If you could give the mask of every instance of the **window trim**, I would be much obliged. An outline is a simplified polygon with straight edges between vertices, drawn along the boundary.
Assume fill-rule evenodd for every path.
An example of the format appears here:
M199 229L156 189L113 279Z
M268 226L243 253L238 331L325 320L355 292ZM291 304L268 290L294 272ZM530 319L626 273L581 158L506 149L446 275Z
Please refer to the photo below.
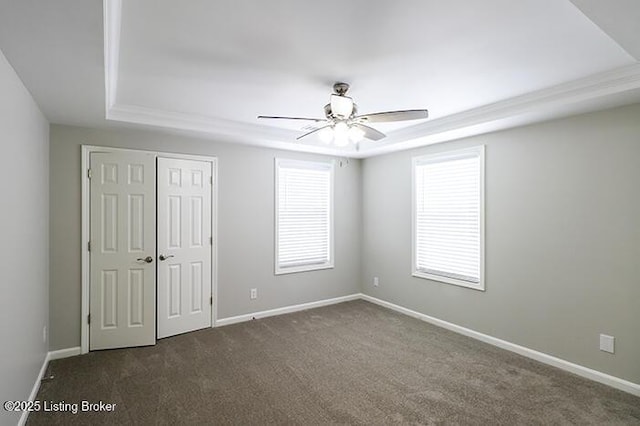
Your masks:
M275 227L274 242L275 254L274 252L275 265L274 274L278 275L327 269L331 269L335 267L334 262L334 195L335 165L335 161L314 161L298 160L282 158L275 158L274 166L275 170L274 191L274 215ZM299 166L303 168L328 170L330 178L329 211L329 230L328 261L322 263L285 267L279 266L279 208L278 204L279 196L279 175L280 167L284 165L285 167L288 165Z
M412 157L412 191L411 195L412 199L411 211L412 217L412 276L415 277L454 285L481 291L485 291L485 145L481 145L468 148L447 151L431 154ZM480 257L479 264L480 275L478 284L469 281L433 274L418 270L417 265L417 199L416 170L417 166L423 164L431 162L440 162L448 160L453 160L471 154L475 154L479 156L480 176L480 215L479 221L480 229Z

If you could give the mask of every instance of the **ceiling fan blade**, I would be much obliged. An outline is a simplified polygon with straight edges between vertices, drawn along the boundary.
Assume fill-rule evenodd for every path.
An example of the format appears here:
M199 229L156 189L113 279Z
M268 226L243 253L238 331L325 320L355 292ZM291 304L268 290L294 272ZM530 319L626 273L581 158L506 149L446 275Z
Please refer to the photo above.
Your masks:
M423 119L428 118L428 110L424 109L420 110L412 110L392 111L367 114L356 117L357 119L367 123L389 122L410 120Z
M259 119L268 119L289 120L300 120L305 121L322 122L326 121L326 119L314 118L294 117L274 116L261 116L263 115L256 117Z
M326 128L331 127L330 125L326 125L328 126L324 126L315 129L296 138L296 140L300 140L301 139L309 136Z
M377 141L382 139L387 136L383 133L371 127L358 123L355 123L351 125L363 131L364 133L364 137L374 141Z

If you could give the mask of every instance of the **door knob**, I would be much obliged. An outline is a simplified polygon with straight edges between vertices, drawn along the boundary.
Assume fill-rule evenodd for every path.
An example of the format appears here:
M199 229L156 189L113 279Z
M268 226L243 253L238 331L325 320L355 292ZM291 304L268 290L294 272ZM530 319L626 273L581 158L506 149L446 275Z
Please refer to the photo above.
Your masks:
M162 261L163 261L169 258L176 257L173 255L168 255L166 256L162 254L159 256L159 260Z
M147 258L138 258L137 261L143 261L147 263L151 263L153 262L153 258L150 256L145 257Z

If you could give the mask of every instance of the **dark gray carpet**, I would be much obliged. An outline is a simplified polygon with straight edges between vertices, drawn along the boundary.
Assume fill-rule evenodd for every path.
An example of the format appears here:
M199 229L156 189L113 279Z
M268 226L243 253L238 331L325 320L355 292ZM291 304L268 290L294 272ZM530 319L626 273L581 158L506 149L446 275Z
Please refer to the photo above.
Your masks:
M73 403L83 401L117 403L113 413L31 413L29 425L120 424L238 424L242 425L273 424L481 424L485 425L554 424L640 424L640 398L616 390L363 301L355 301L322 308L213 329L204 330L162 340L152 347L94 352L90 354L51 362L48 373L56 378L43 382L38 395L39 400Z

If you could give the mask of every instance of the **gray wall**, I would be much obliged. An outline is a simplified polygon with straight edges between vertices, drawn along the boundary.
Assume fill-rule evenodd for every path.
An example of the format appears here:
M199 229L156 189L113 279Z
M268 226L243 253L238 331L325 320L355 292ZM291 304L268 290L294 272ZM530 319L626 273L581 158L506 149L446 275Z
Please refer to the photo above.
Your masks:
M367 294L496 337L635 382L640 383L640 168L640 105L624 107L364 160L362 166L363 178L363 291ZM411 277L411 156L479 144L486 144L486 292ZM616 336L616 355L599 351L599 332ZM372 285L373 276L380 276L379 288Z
M322 158L315 155L255 148L144 131L124 130L100 130L54 125L51 130L51 350L79 346L80 342L80 144L101 145L218 156L219 162L219 257L218 262L219 318L344 295L361 291L399 305L638 383L640 379L640 340L638 333L640 294L640 192L637 188L640 176L640 104L363 160L336 169L336 269L274 277L273 273L273 157ZM411 277L411 156L479 144L486 144L486 293ZM599 332L616 336L616 355L597 350ZM259 287L259 300L249 301L249 288ZM380 287L372 287L372 276L380 276Z
M50 293L51 350L80 346L81 284L81 170L81 144L217 156L218 160L218 309L217 318L221 318L346 295L360 292L361 213L360 161L352 160L344 167L335 164L335 269L274 276L274 158L324 159L328 157L244 146L145 131L123 130L100 130L52 125L51 132L51 283ZM250 288L258 288L258 300L249 300Z
M27 399L42 367L47 351L47 343L43 336L43 329L48 323L49 225L48 177L49 171L49 125L30 95L0 51L0 140L3 160L0 169L0 181L4 182L2 192L2 208L0 212L0 259L2 267L0 312L0 401ZM0 424L16 424L20 413L9 413L0 408Z

